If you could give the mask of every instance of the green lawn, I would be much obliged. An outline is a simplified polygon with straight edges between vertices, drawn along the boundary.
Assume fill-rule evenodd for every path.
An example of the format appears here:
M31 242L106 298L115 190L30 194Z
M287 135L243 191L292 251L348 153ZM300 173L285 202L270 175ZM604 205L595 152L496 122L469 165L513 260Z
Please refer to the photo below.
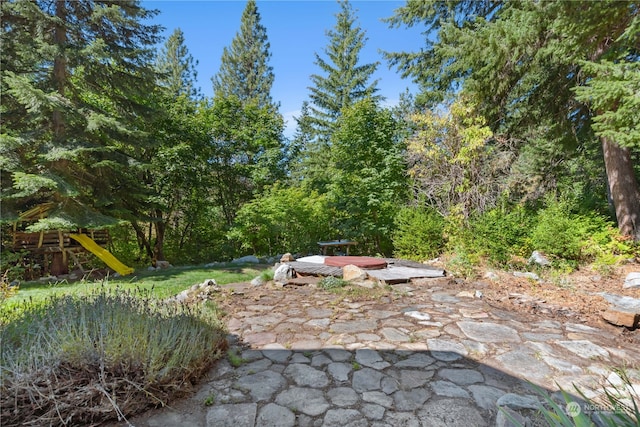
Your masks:
M89 281L46 283L36 282L29 282L20 285L18 293L2 304L2 310L9 309L23 301L41 301L52 295L69 294L87 294L101 286L126 290L148 290L154 297L165 298L174 295L195 284L201 283L207 279L213 279L220 285L249 281L272 267L263 265L244 265L226 264L214 267L193 266L183 267L174 267L169 269L152 271L140 270L129 276L105 279L101 281Z

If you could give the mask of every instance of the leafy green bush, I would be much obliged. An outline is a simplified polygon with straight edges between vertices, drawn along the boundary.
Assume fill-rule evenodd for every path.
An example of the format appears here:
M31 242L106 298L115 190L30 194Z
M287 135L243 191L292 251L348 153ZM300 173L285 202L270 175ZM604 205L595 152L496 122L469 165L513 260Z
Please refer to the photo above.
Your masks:
M528 238L535 219L535 213L522 206L516 206L510 209L496 208L479 215L472 216L464 236L464 245L467 251L487 261L492 265L501 266L507 265L513 256L528 256L531 252L528 242Z
M185 306L160 302L136 293L100 290L91 295L82 297L66 296L53 297L43 304L31 304L23 310L21 316L1 327L0 373L3 379L0 389L0 414L4 424L17 426L27 420L34 424L94 425L110 419L119 419L139 412L149 406L162 405L185 391L185 385L199 378L226 349L225 333L213 310L204 306Z
M543 252L550 257L569 261L582 262L592 261L599 251L612 253L605 248L612 242L611 222L593 211L582 213L577 212L575 207L576 203L566 199L558 200L548 199L545 207L538 213L536 225L532 231L531 238L532 247Z
M444 248L445 240L443 235L444 225L444 219L435 210L425 207L404 207L398 213L395 219L395 225L396 229L393 235L393 242L395 250L395 256L420 261L438 256Z
M296 187L286 187L274 186L261 196L246 204L238 211L234 225L227 235L233 241L240 243L243 249L252 250L254 254L267 254L305 252L317 250L317 242L327 238L332 235L330 229L330 214L325 197L315 192Z

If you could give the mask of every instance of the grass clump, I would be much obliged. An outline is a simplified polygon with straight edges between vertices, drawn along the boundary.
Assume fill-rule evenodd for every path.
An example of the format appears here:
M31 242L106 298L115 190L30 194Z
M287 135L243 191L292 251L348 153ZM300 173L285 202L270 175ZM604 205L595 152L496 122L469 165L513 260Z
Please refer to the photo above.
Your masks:
M18 317L1 326L0 372L2 379L0 386L0 416L4 425L21 425L27 421L35 425L94 425L112 419L121 420L150 406L160 406L183 393L207 370L226 348L225 332L214 311L202 305L189 306L159 302L142 292L100 289L86 296L53 296L45 302L28 305Z
M560 387L560 393L562 397L559 402L540 387L534 384L530 384L535 391L542 397L544 405L540 410L540 414L548 425L559 427L593 427L597 426L616 427L640 427L640 396L637 387L634 387L627 373L623 370L617 373L620 381L615 384L608 380L608 385L604 389L603 397L595 398L588 398L578 387L574 386L576 391L580 397L580 402ZM510 416L503 408L499 408L515 426L524 427L522 423Z
M326 276L318 282L318 286L323 289L327 290L343 288L349 284L349 282L339 278L332 276Z

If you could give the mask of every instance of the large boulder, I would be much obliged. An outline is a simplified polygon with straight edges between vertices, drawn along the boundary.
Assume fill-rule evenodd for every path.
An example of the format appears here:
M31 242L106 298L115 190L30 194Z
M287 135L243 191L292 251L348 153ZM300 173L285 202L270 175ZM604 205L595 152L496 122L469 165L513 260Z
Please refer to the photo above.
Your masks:
M367 277L367 273L362 269L354 265L347 265L342 268L343 272L343 280L348 281L354 281L365 280Z
M295 261L295 260L294 256L290 253L287 253L281 256L280 261L282 263L288 262L292 262Z
M274 282L281 284L287 284L288 280L294 277L295 272L291 266L287 264L280 264L276 269L274 273Z

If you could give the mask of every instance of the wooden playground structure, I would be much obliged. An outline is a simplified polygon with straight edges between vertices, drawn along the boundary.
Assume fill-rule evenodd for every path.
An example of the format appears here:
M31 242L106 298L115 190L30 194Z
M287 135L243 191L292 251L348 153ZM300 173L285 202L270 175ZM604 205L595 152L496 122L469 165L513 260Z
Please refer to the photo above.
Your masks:
M13 250L18 251L28 251L32 262L41 264L43 275L61 276L69 273L69 267L70 261L84 273L82 254L91 253L95 255L111 268L122 275L132 274L133 269L123 264L104 248L109 242L109 234L107 229L93 229L79 228L72 230L49 230L37 232L31 232L26 230L28 226L47 216L53 204L49 203L37 206L20 214L19 218L13 225Z

